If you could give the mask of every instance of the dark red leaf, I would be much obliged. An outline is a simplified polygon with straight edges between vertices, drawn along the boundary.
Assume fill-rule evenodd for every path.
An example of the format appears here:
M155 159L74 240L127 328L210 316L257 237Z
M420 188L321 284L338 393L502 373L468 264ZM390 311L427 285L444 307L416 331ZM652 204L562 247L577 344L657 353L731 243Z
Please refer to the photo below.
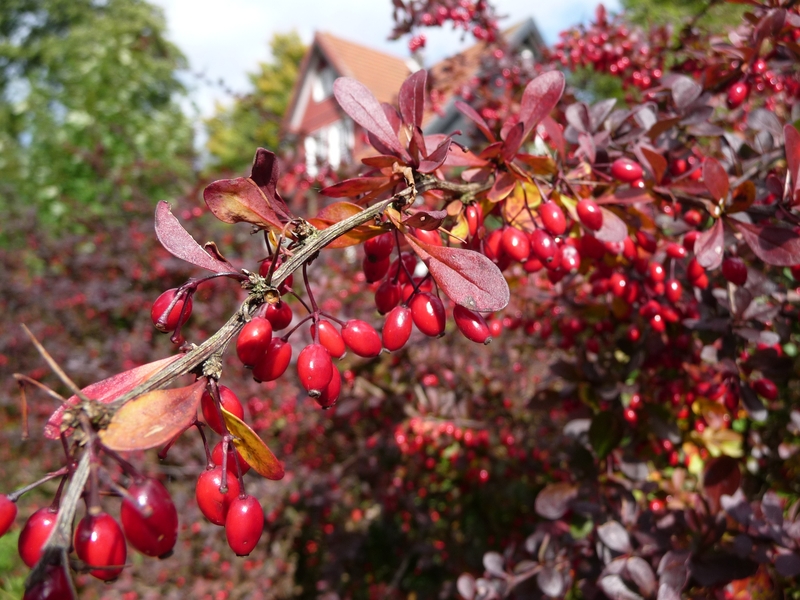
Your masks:
M393 164L398 161L397 157L392 155L378 155L361 159L361 162L365 165L380 169L387 168L391 168Z
M687 76L680 75L676 77L672 83L671 88L673 99L677 107L682 110L687 107L700 97L702 93L702 87Z
M792 229L776 226L746 223L731 219L726 222L733 225L741 233L745 241L759 258L766 263L777 266L792 266L800 263L800 236Z
M633 550L630 541L630 537L626 529L617 521L611 520L598 527L597 530L598 536L605 545L613 551L627 554Z
M754 203L756 196L756 189L755 185L752 181L748 180L741 183L733 192L730 203L726 207L724 212L728 214L745 211Z
M220 220L227 223L247 222L262 228L282 230L284 223L288 221L285 217L281 218L272 207L271 202L260 187L251 178L238 178L236 179L215 181L205 188L203 195L206 203L213 214Z
M595 238L604 242L618 242L623 241L628 234L628 228L624 221L614 212L606 208L601 206L600 209L603 216L603 221L601 229L594 233Z
M695 242L694 249L697 261L702 267L711 270L718 268L722 262L724 251L724 233L723 224L721 219L716 219L711 228L701 233L697 238Z
M410 236L405 236L410 245L427 266L431 275L441 290L455 303L475 311L490 312L500 310L508 304L510 297L508 284L498 267L488 258L482 254L471 250L430 245Z
M262 190L269 201L271 206L278 216L287 222L293 218L293 214L289 210L284 201L277 192L277 184L280 174L279 163L275 154L270 151L263 148L258 148L256 152L251 170L250 179Z
M181 355L174 355L157 361L146 364L118 374L85 387L80 391L89 399L105 404L111 403L141 384L179 358ZM44 436L49 439L58 439L64 411L68 407L77 405L79 401L78 395L73 395L51 415L44 429Z
M116 412L107 428L100 431L99 436L103 444L112 450L124 452L149 449L162 445L170 441L191 425L197 419L197 412L206 382L202 379L189 386L175 389L157 390L147 393L132 400L124 405Z
M562 96L565 88L565 75L559 71L549 71L538 76L528 83L524 91L521 102L520 119L524 124L523 140L527 138L531 130L551 112Z
M403 222L404 225L425 230L433 230L437 229L448 215L446 210L421 210L406 218Z
M717 160L711 157L707 157L703 164L703 180L707 189L712 194L712 199L716 202L726 199L729 191L729 181L727 173Z
M492 187L488 193L489 200L493 202L498 202L504 200L513 190L517 181L514 175L506 172L498 175Z
M563 127L555 121L552 117L548 116L542 120L542 124L553 145L560 156L565 156L565 141L563 135Z
M385 115L396 137L399 133L400 129L402 125L402 120L396 108L390 104L383 102L381 104Z
M746 383L742 383L740 387L741 397L742 404L749 415L754 421L762 422L766 420L768 415L768 411L761 400L753 389Z
M170 205L166 200L158 203L155 214L155 230L157 238L164 248L173 255L196 266L218 273L226 273L235 272L234 268L228 263L220 260L206 252L183 227L176 217L172 214Z
M463 114L477 125L479 129L486 137L490 142L494 142L497 140L488 125L485 121L475 109L461 101L456 101L455 104L456 109Z
M589 133L592 131L591 120L588 108L586 104L581 102L572 104L566 108L565 115L568 123L580 133Z
M791 178L792 186L792 190L796 192L800 187L800 134L796 128L791 124L787 124L784 129L786 156L789 174Z
M731 457L722 454L721 456L711 459L706 465L703 477L703 487L706 495L712 502L715 512L720 507L719 500L722 495L732 495L738 488L741 482L741 474L737 460Z
M424 98L427 76L427 70L421 69L408 77L400 87L398 100L401 115L404 122L410 124L421 127L424 111Z
M667 161L662 155L646 147L642 147L641 152L646 161L649 165L656 184L660 183L667 168Z
M370 192L383 188L388 189L393 183L388 177L361 177L344 180L322 189L320 193L329 197L351 197Z
M560 518L569 510L570 504L578 495L578 487L568 482L558 482L549 484L539 492L535 500L534 507L537 514L552 521Z
M434 151L429 154L427 158L421 161L417 170L422 173L430 173L441 167L447 159L452 140L448 138L441 143Z
M511 127L503 143L501 154L504 160L509 161L513 160L523 141L524 125L522 122L518 122L517 124Z
M351 78L338 78L333 85L334 95L337 101L344 111L357 123L370 133L385 146L399 155L402 154L403 150L380 104L366 86Z

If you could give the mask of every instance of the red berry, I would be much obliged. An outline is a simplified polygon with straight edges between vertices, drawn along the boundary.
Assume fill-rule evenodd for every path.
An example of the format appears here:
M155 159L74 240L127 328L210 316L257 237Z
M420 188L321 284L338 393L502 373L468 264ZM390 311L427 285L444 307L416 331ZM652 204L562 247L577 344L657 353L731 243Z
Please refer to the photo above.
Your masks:
M542 263L546 265L553 261L557 248L555 242L551 236L541 229L537 229L530 234L531 246L533 253Z
M565 245L562 249L561 264L561 268L569 272L575 272L580 268L581 262L580 252L574 246ZM523 269L528 264L529 260L523 265Z
M742 259L738 257L726 257L722 263L722 273L724 278L735 285L741 287L746 283L748 275L747 267Z
M500 229L491 232L484 240L484 253L490 260L499 261L505 254L503 240L504 230Z
M698 279L705 275L705 269L700 265L694 256L690 261L687 267L687 275L689 279L693 282Z
M272 381L279 378L286 370L290 362L292 354L292 346L285 341L279 338L273 338L270 342L267 351L256 363L253 368L253 376L256 381Z
M762 378L755 381L752 386L755 392L759 395L769 400L775 400L778 395L778 389L776 385L771 379Z
M652 499L649 504L650 511L656 513L662 513L665 509L665 505L663 500L657 499Z
M413 230L413 235L418 239L424 243L435 246L443 246L443 242L440 233L436 230L425 230L417 228Z
M410 282L416 268L417 262L416 255L408 252L403 252L400 257L395 259L390 266L387 278L402 283L406 283Z
M245 556L250 554L258 542L262 534L265 519L263 510L257 499L249 495L235 498L229 508L225 523L226 538L231 549L239 556Z
M601 229L603 222L603 214L595 201L590 199L583 199L578 202L576 209L579 218L582 224L588 229L595 231Z
M330 381L319 397L314 400L323 408L329 408L335 404L339 397L341 389L341 376L337 367L333 364L332 376Z
M681 283L675 279L671 279L666 282L666 286L665 295L671 302L675 303L681 298L683 290Z
M237 467L237 459L242 476L249 471L251 467L241 456L231 443L229 445L227 455L227 470L235 474L238 474ZM219 441L212 451L212 460L215 465L222 466L222 462L223 458L222 454L223 442Z
M4 536L14 523L17 513L17 507L16 503L11 501L6 495L0 495L0 537Z
M262 306L259 315L269 320L274 331L279 331L289 326L292 320L293 316L291 308L286 302L280 301L274 304L268 303Z
M19 554L23 561L28 567L33 568L40 558L42 547L55 526L57 515L57 511L53 511L49 506L38 510L31 515L21 531L18 541L18 548Z
M743 81L737 81L728 88L727 97L727 104L728 108L733 109L738 108L748 97L750 90L749 85Z
M68 577L65 571L66 566L58 565L48 565L45 570L45 574L43 579L25 591L23 600L73 600L74 596L72 590Z
M259 268L259 275L266 278L268 276L272 260L269 256L268 258L262 261ZM293 274L289 274L285 280L281 284L278 288L281 293L284 293L286 290L291 288L293 283ZM277 271L283 261L283 257L278 257L273 273Z
M178 528L178 517L176 508L167 489L158 480L147 478L132 484L128 489L129 497L123 499L120 511L122 528L129 543L140 552L148 556L163 557L171 552L177 540Z
M297 371L300 382L303 387L311 397L319 397L322 392L327 386L332 376L333 364L329 353L325 347L318 343L312 343L307 346L300 352L297 362Z
M683 246L673 242L672 242L667 245L666 249L666 253L670 258L677 259L681 259L686 257L687 251Z
M627 278L622 273L616 272L611 275L609 282L610 290L616 297L622 297L625 293L628 283Z
M391 254L395 246L395 241L393 233L387 232L371 238L364 243L364 249L366 256L375 261L379 261L388 258Z
M623 415L626 421L632 425L636 425L638 421L638 416L635 410L631 409L632 408L628 408L623 411Z
M160 322L160 320L177 294L178 288L172 288L162 293L153 304L151 311L151 318L156 328L163 332L173 331L186 322L190 316L192 311L192 298L185 295L177 301L163 322Z
M562 208L552 201L546 201L539 207L539 212L542 222L545 227L552 235L559 236L563 234L566 230L566 221Z
M316 339L316 331L319 330L319 343L323 345L328 351L331 356L335 358L340 358L345 354L346 348L344 340L338 329L333 324L326 320L320 319L317 324L312 324L310 330L312 339Z
M225 431L213 398L206 389L201 398L201 405L203 417L210 428L222 436ZM238 398L230 389L223 385L219 385L220 404L226 410L240 419L244 419L244 410L242 405Z
M229 506L240 493L240 487L236 475L230 471L226 471L226 484L228 489L224 492L220 492L219 488L222 481L222 466L217 466L212 469L203 471L198 479L196 487L196 501L201 511L208 520L217 525L224 525Z
M367 283L373 283L382 279L388 272L391 262L390 257L375 261L368 256L363 259L362 268Z
M381 283L375 293L375 302L378 312L383 315L389 312L400 302L401 292L401 285L388 279Z
M412 298L409 307L412 312L412 318L414 323L419 330L426 335L433 337L437 337L443 335L446 323L446 315L444 306L439 298L427 292L423 292L416 295Z
M256 316L251 319L242 329L238 336L236 346L237 355L243 364L248 367L252 367L260 357L264 355L272 338L272 325L270 321L264 318Z
M650 279L654 282L663 282L666 276L666 272L662 264L657 262L651 262L648 266L648 272Z
M643 177L643 171L640 164L630 159L622 157L615 160L611 166L611 175L619 181L626 183L631 183Z
M474 203L467 205L465 211L465 217L467 222L469 234L471 236L475 236L483 222L483 212L480 204Z
M531 249L530 244L530 240L527 234L514 227L508 227L503 230L502 239L503 249L506 255L519 262L523 262L528 258Z
M488 344L491 340L490 331L487 323L481 314L466 308L460 305L455 305L453 312L453 316L457 327L466 338L474 342L482 344Z
M687 224L694 226L699 225L702 220L702 216L700 212L696 209L690 209L686 211L683 217Z
M382 341L385 348L390 351L395 351L401 349L407 342L410 337L412 329L412 317L411 310L406 306L397 306L390 311L386 318L382 333Z
M91 575L100 580L109 581L117 578L123 569L127 555L127 550L124 536L119 524L111 515L102 512L96 516L87 515L80 521L75 531L74 545L77 556L90 567L101 567L89 570ZM119 567L111 569L106 567Z
M355 319L350 319L345 325L342 330L342 336L346 345L357 355L363 357L371 358L379 355L382 347L380 338L376 330L369 324L361 320Z

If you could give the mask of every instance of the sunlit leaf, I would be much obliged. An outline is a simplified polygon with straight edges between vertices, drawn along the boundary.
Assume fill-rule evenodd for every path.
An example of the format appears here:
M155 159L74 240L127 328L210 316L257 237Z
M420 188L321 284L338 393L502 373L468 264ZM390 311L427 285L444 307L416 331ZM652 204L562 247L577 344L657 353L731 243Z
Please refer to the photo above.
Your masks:
M711 157L707 157L703 164L703 180L705 185L715 202L726 199L729 191L729 179L727 173L717 160Z
M279 161L274 153L263 148L258 148L256 152L251 170L250 178L256 186L258 186L268 200L273 211L284 221L290 221L293 217L286 204L277 191L277 184L280 174Z
M490 312L500 310L506 306L510 299L509 287L502 273L494 263L483 254L470 250L430 245L410 236L406 236L407 241L427 266L431 275L441 290L455 303L475 311Z
M284 468L280 462L256 433L245 423L237 417L223 408L221 408L224 421L229 432L233 437L233 444L241 456L250 467L265 478L273 480L281 480L284 476Z
M752 181L748 180L740 184L733 192L730 204L726 206L725 211L728 214L745 211L754 203L756 196L756 190L755 185Z
M404 122L410 124L421 127L424 113L424 101L427 76L427 71L422 68L408 77L400 87L398 98L400 113Z
M498 175L487 196L493 202L498 202L504 200L513 190L517 180L513 174L505 172Z
M520 121L524 123L523 140L527 138L532 129L547 116L553 110L563 94L565 87L565 75L559 71L549 71L538 76L528 83L523 93L519 115Z
M345 180L324 188L320 192L321 194L330 197L351 197L378 190L385 190L392 186L394 182L389 177L359 177ZM397 159L393 157L395 163Z
M422 173L431 173L441 167L445 162L449 156L449 152L452 142L451 138L447 138L429 154L427 158L420 161L419 166L417 170Z
M703 89L700 85L687 76L679 75L673 81L671 88L673 99L676 105L679 109L683 110L700 97Z
M341 108L357 123L370 133L380 142L392 151L386 154L394 153L401 155L403 150L380 104L369 89L359 82L351 78L343 77L338 79L334 82L333 89L334 95Z
M594 233L594 237L604 242L618 242L623 241L628 234L628 228L624 221L614 212L602 206L600 208L603 218L601 229Z
M406 218L402 221L404 225L429 231L437 229L448 215L447 210L419 210L412 215Z
M345 219L353 216L363 211L363 208L355 204L343 201L341 202L336 202L322 208L316 216L317 219L321 219L333 223L339 222Z
M203 195L206 203L213 214L220 220L226 223L246 222L267 229L271 228L282 231L286 219L282 220L271 206L267 197L261 189L252 179L245 178L232 179L215 181L205 188Z
M768 264L779 266L792 266L800 263L800 236L792 229L770 225L766 225L747 223L731 219L726 221L741 233L744 240L761 260Z
M694 249L697 261L702 267L712 270L718 268L722 262L724 251L724 237L723 224L721 219L716 219L711 228L701 233L697 238L695 242Z
M111 403L144 382L179 358L179 355L175 355L137 367L92 384L82 389L82 393L88 398L104 404ZM44 436L49 439L58 439L64 411L67 407L78 405L79 399L76 394L67 399L65 404L58 408L50 417L44 429Z
M324 247L324 249L335 249L358 245L371 238L386 232L384 228L372 225L363 225L351 229L342 235L338 237L329 244ZM307 221L321 231L335 224L335 222L323 219L316 218L312 218Z
M205 251L183 227L176 217L172 214L170 204L163 201L158 203L155 214L155 230L157 238L164 248L174 256L199 267L218 273L234 272L235 270L230 264L219 260Z
M206 382L202 379L189 386L180 388L152 391L136 398L125 404L116 412L107 428L100 431L98 435L105 446L116 451L129 451L144 450L166 444L192 424L196 420L198 408Z
M501 154L504 160L511 161L515 156L523 140L524 130L524 124L519 122L510 129L503 143Z

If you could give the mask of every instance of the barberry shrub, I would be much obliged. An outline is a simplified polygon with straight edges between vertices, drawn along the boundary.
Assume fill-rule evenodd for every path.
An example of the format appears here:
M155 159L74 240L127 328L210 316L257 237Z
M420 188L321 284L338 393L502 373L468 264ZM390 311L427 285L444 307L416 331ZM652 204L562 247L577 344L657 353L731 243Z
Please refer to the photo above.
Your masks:
M450 135L425 135L421 126L440 93L419 70L399 88L397 106L382 105L357 81L343 77L333 85L339 108L364 130L375 151L351 178L320 180L322 196L333 199L314 215L301 215L281 196L312 189L295 166L282 177L275 154L258 148L250 176L212 182L203 193L207 210L229 227L242 221L259 234L255 259L241 243L199 245L165 202L156 208L155 233L166 252L190 265L191 279L158 295L150 310L151 321L178 349L80 389L32 335L32 341L71 392L46 422L44 437L62 441L67 464L44 478L62 480L52 505L35 511L20 534L20 555L31 568L26 598L74 594L67 575L74 564L102 581L122 576L127 545L154 558L174 552L178 517L167 487L141 473L128 454L157 447L162 458L184 450L176 440L198 430L204 454L196 463L195 501L207 523L224 528L232 556L256 553L263 531L293 530L297 576L323 590L373 597L408 591L457 593L466 599L532 595L623 598L753 594L789 588L800 571L795 457L798 449L796 276L800 278L800 158L797 8L776 3L752 6L741 26L722 41L693 29L641 31L599 9L594 23L564 35L546 63L531 66L499 47L454 103L472 129L469 149ZM443 0L426 12L411 2L397 32L456 21L483 41L498 39L493 9L485 2L454 4ZM581 65L620 78L626 101L581 97L558 68ZM224 279L246 294L222 326L193 328L205 288L224 295ZM289 472L284 503L265 507L253 493L258 476L279 481ZM12 527L22 489L4 496L2 532ZM99 495L122 495L120 526ZM276 398L270 402L236 393L258 385ZM342 249L362 247L349 267ZM86 516L76 518L80 496L86 498Z

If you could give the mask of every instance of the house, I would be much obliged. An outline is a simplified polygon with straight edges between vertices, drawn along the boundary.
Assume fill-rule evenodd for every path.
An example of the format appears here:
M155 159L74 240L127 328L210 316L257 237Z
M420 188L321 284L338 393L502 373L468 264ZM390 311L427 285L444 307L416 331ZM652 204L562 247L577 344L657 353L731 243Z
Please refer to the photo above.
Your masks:
M411 61L402 59L326 33L318 32L303 61L283 123L285 135L296 140L295 147L300 147L309 174L317 174L320 165L328 164L335 168L355 161L374 152L368 144L355 123L340 110L332 94L334 80L341 76L352 77L364 84L380 102L395 103L397 93L403 81L420 66ZM461 53L435 64L430 70L430 76L437 81L437 87L443 92L438 99L440 111L427 115L424 124L425 133L448 133L457 129L468 130L469 126L454 105L460 90L481 68L481 59L486 50L486 43L477 43ZM545 45L533 20L529 19L502 32L510 49L526 60L536 61L540 58Z

